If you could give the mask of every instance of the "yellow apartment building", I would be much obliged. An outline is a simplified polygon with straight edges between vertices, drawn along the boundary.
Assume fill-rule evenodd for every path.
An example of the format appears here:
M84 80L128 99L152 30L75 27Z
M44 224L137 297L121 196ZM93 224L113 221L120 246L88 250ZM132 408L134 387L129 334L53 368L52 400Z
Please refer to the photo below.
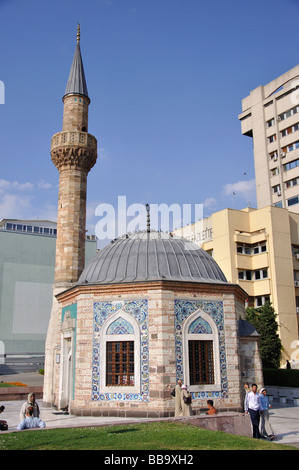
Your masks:
M210 253L223 271L228 281L239 284L248 294L247 305L258 307L263 305L265 301L270 300L278 316L279 332L283 347L283 355L282 366L289 360L294 368L299 368L299 347L298 334L299 312L299 214L271 205L260 209L247 208L242 210L226 209L215 213L210 217L203 220L174 231L173 233L193 241Z

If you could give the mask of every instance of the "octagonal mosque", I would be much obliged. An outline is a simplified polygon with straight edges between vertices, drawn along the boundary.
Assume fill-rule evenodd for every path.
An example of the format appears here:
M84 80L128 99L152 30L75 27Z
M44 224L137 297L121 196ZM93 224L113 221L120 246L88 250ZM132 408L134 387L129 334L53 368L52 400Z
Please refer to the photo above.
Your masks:
M67 406L73 414L161 417L174 416L174 400L169 393L179 379L183 379L192 395L192 408L196 414L206 405L206 400L212 398L219 409L242 410L244 380L257 380L262 372L258 352L258 337L254 329L245 321L244 304L246 294L239 286L227 282L223 273L213 258L194 243L178 237L154 231L144 231L125 236L113 241L97 254L86 267L73 287L63 290L57 294L56 323L57 327L51 343L56 347L56 360L51 379L52 390L45 402L60 408Z

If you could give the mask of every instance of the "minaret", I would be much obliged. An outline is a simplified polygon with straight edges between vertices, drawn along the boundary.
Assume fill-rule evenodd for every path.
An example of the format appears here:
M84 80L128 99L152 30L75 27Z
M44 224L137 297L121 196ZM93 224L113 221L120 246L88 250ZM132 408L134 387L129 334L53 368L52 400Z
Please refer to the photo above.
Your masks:
M60 403L64 401L68 403L65 389L67 385L58 383L62 372L61 364L66 364L73 347L70 338L74 335L73 326L68 333L61 347L61 314L57 300L56 295L72 286L72 283L77 281L84 268L85 255L86 199L87 174L94 165L97 158L97 142L94 136L88 133L88 109L90 102L87 89L80 47L80 28L78 24L77 35L77 44L65 92L62 99L64 107L63 114L63 126L62 131L54 135L51 142L51 158L59 172L59 183L55 272L52 309L49 323L45 348L45 370L43 396L44 404L51 405L58 399Z
M55 283L76 282L84 268L85 252L86 197L87 174L94 165L97 158L97 142L94 136L88 133L88 108L90 101L88 94L83 65L80 48L80 27L78 24L77 35L77 44L63 100L64 107L63 114L63 126L62 131L54 135L51 142L51 158L59 172L59 184L56 251Z

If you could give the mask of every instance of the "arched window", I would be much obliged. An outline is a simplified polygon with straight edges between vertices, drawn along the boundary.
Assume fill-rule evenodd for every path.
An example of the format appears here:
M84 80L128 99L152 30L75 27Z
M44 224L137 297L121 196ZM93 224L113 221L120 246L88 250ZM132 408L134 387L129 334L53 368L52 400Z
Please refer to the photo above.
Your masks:
M115 314L109 316L103 326L101 338L100 355L102 359L101 363L100 384L101 393L112 393L116 392L129 393L140 393L140 341L139 326L134 318L122 310L118 310Z
M212 318L207 314L201 310L195 312L186 319L183 325L183 342L184 372L184 382L188 384L189 391L221 391L221 385L220 363L219 348L219 340L217 327Z

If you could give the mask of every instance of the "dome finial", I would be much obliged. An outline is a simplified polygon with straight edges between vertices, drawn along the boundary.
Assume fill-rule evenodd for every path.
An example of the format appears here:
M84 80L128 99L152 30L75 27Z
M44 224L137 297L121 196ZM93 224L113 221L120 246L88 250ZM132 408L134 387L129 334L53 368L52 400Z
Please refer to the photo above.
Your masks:
M145 205L147 212L147 233L150 233L150 207L148 203Z
M80 42L80 23L78 23L77 26L77 44L81 43Z

